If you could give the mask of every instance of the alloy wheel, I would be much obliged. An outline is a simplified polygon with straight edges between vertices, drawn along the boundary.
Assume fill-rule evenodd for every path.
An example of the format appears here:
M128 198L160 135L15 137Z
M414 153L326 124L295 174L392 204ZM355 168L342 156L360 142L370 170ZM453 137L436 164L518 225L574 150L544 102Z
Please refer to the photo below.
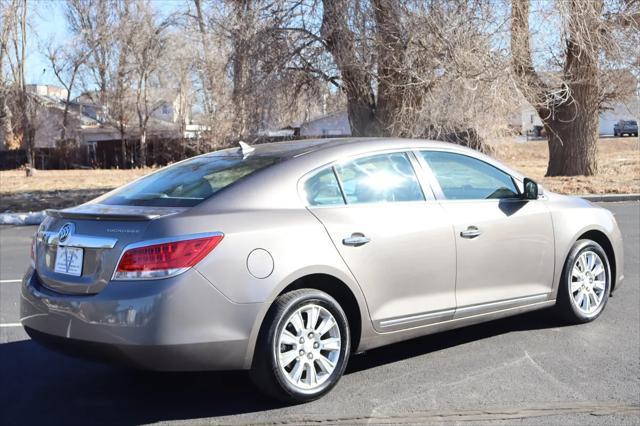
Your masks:
M342 344L339 326L336 320L329 310L317 304L311 303L298 308L285 321L277 342L277 349L278 365L286 380L301 391L306 392L312 391L326 382L335 370L340 356Z
M576 260L573 266L569 284L570 288L571 297L574 304L583 314L590 315L596 312L602 304L607 288L607 274L605 264L599 255L593 251L588 250L581 253Z

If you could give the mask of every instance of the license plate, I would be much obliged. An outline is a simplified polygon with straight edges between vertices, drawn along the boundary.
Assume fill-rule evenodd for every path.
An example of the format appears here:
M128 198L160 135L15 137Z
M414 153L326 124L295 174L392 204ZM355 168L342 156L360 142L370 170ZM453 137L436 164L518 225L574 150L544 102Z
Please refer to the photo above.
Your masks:
M79 276L82 274L83 258L83 250L82 248L58 246L54 271L58 273L66 274L75 276Z

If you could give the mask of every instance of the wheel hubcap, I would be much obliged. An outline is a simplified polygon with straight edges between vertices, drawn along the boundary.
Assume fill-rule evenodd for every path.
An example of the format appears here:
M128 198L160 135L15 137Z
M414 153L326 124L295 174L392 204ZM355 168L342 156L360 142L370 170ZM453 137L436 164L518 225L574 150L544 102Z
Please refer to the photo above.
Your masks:
M580 254L573 267L570 282L570 290L573 302L580 311L586 314L591 314L597 311L601 306L607 287L607 277L604 263L599 255L592 251L586 251Z
M331 375L335 371L341 350L341 336L337 322L331 313L323 307L315 304L308 304L298 309L287 318L278 340L278 361L280 370L290 383L301 390L308 391L321 386Z

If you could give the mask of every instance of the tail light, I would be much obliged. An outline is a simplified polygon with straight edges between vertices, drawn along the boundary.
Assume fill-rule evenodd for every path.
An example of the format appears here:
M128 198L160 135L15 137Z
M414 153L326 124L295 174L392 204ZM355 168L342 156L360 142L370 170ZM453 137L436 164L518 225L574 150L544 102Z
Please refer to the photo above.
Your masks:
M34 235L31 246L30 257L32 267L35 268L36 266L36 259L37 241L37 237Z
M218 245L223 238L223 234L216 234L196 235L184 238L159 242L152 241L139 243L124 250L113 276L113 280L137 280L165 278L181 274L198 263Z

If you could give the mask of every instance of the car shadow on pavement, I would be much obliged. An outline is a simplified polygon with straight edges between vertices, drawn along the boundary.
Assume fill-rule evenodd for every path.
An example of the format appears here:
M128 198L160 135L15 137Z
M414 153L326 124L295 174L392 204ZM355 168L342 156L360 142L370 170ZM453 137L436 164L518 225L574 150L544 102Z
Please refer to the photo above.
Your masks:
M144 372L88 362L53 353L29 340L0 344L0 425L25 424L135 424L174 420L202 419L237 414L251 413L278 408L285 405L262 396L254 389L246 373L240 372L173 373ZM514 331L538 329L560 326L546 312L542 311L455 330L383 347L352 358L347 371L349 374L460 345L468 342Z
M345 374L349 374L387 364L401 361L410 358L438 351L475 341L511 332L529 330L538 330L566 326L550 309L542 310L491 321L422 337L371 350L363 354L352 357Z
M89 362L54 353L29 340L0 344L0 425L61 424L136 424L174 420L199 419L272 409L283 405L259 394L252 386L247 374L242 372L216 372L166 373L140 371Z

